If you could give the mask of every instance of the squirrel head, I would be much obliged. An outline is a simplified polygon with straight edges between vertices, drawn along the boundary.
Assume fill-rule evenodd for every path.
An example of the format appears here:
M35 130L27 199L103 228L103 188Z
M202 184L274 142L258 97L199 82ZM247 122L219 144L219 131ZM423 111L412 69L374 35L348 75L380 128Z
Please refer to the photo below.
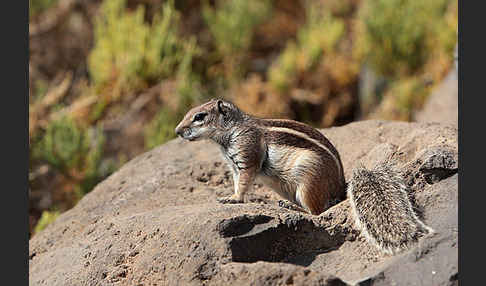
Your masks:
M220 99L214 99L199 106L195 107L188 111L184 117L175 129L175 133L182 138L192 141L203 139L210 139L219 134L223 133L231 127L237 122L242 119L244 115L237 106L230 102Z

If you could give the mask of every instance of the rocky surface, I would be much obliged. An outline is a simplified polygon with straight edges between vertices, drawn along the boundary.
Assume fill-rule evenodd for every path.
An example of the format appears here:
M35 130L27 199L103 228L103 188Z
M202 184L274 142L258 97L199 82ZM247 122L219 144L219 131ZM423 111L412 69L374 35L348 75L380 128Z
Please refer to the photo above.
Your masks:
M176 139L135 158L100 184L72 209L64 213L53 223L32 238L29 245L29 280L31 285L354 285L457 285L458 269L457 156L457 129L449 124L363 121L321 131L335 144L341 155L347 179L356 163L360 162L369 167L390 155L394 156L406 174L407 182L411 188L411 197L419 215L437 233L424 239L413 249L394 256L382 255L364 240L351 221L348 200L342 201L319 216L314 216L278 207L278 196L257 183L244 204L226 205L216 203L216 197L232 194L232 179L228 167L224 164L216 146L208 142L186 142Z

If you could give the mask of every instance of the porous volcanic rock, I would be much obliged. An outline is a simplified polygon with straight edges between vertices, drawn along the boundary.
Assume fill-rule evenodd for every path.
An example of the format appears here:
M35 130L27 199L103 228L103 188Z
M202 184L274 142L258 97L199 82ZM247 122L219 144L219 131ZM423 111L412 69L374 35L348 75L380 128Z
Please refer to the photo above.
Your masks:
M413 123L378 121L359 122L322 130L340 152L347 179L358 162L370 167L392 155L405 173L411 191L410 196L422 220L435 230L435 234L424 239L414 248L394 256L383 255L365 241L353 224L348 200L342 201L319 216L315 216L279 207L277 195L257 182L244 204L218 204L216 197L231 195L233 187L230 171L222 159L217 146L207 141L189 142L175 139L135 158L98 185L72 209L64 213L44 230L31 238L29 246L29 280L31 285L383 285L457 285L458 269L457 169L458 163L457 127L435 123Z

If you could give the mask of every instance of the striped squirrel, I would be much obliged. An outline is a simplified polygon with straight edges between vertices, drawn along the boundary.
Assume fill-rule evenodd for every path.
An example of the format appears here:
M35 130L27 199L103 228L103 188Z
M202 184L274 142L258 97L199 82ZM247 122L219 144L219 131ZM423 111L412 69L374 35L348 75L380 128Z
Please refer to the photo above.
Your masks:
M234 185L234 195L217 199L222 203L242 203L246 192L250 189L256 177L285 199L314 215L319 215L331 206L332 201L345 199L348 194L355 223L369 242L385 253L392 254L408 248L433 230L425 225L418 219L408 198L407 189L399 172L391 164L383 164L370 170L360 166L353 171L352 179L346 185L341 160L338 152L328 139L318 130L297 121L278 119L260 119L245 113L232 103L221 99L214 99L190 110L175 129L176 134L187 140L210 139L220 146L222 153L232 170Z

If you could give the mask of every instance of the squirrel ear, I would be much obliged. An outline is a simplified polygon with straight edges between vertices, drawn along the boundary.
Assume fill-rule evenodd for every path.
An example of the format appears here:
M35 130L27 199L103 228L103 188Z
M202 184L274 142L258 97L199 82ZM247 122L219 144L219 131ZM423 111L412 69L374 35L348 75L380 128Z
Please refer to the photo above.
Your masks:
M226 115L226 114L228 110L228 106L226 106L225 102L219 99L217 102L217 106L218 110L221 114Z

